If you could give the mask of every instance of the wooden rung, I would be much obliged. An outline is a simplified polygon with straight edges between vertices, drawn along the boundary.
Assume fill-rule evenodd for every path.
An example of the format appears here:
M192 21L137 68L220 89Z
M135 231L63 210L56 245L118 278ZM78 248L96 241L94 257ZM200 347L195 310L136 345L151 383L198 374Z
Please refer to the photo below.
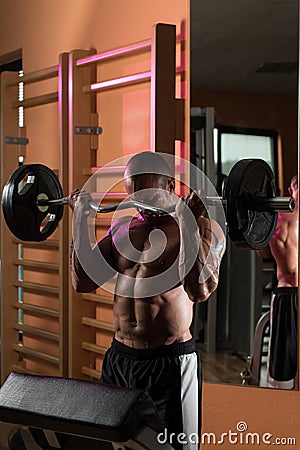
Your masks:
M82 170L82 174L85 175L89 176L94 175L101 177L107 176L108 177L116 176L122 174L123 176L126 167L125 165L119 166L101 166L97 167L85 168ZM184 174L182 167L180 164L176 164L175 167L175 174L178 176L182 174Z
M110 323L105 322L94 319L87 317L82 317L82 324L91 327L107 331L113 332L115 331L114 326Z
M153 40L150 39L142 41L122 47L111 50L98 54L93 55L77 60L76 63L77 66L82 66L90 64L117 57L129 53L134 53L142 51L151 48L152 41Z
M13 102L12 104L13 108L17 108L21 107L28 108L47 104L55 102L59 101L58 100L58 92L54 92L52 93L46 94L26 99L22 101Z
M26 75L16 77L6 81L6 86L10 86L17 85L21 82L23 82L27 84L45 80L48 79L53 78L58 76L58 65L37 71L25 74Z
M99 287L99 291L95 294L82 294L83 298L86 298L86 300L91 299L90 296L101 296L110 298L114 298L109 295L111 294L113 295L115 291L115 287L117 279L117 274L115 275L103 285Z
M60 338L58 334L43 330L26 325L22 324L15 324L14 327L15 330L20 331L27 335L31 335L40 337L58 342Z
M105 202L107 200L112 200L110 199L117 200L121 200L127 197L129 195L125 192L94 192L92 196L94 200L99 200L99 199L103 202Z
M57 287L40 284L36 283L22 281L18 281L13 284L16 287L20 287L26 290L34 292L38 292L50 295L58 295L59 293L59 288Z
M22 266L27 269L32 270L45 272L46 271L54 271L58 272L59 270L59 266L58 264L48 263L41 261L33 261L29 260L17 259L18 260L14 261L14 265L21 266Z
M12 347L13 350L26 356L27 356L43 360L55 365L59 366L59 358L52 355L46 354L46 353L23 346L24 345L13 344Z
M84 168L81 174L86 175L97 175L102 177L103 176L109 176L123 174L126 167L127 166L98 166L100 167Z
M84 349L98 354L103 355L106 353L107 348L100 346L87 342L83 342L82 344L82 348Z
M27 374L34 375L39 375L35 372L31 371L20 365L15 364L13 365L12 366L12 370L16 372Z
M136 74L108 80L101 82L95 83L90 85L86 85L82 87L82 93L90 93L104 91L121 87L149 81L151 80L151 70L146 72Z
M95 220L95 225L99 227L110 227L112 222L111 223L111 218L103 217L96 217Z
M26 242L13 238L12 241L15 244L21 244L26 248L57 248L58 250L59 246L59 241L57 240L47 240L39 242Z
M100 304L111 305L113 304L113 297L108 297L96 294L83 294L82 297L85 300L95 302Z
M115 276L105 283L104 286L101 286L99 291L99 295L102 295L102 292L104 297L105 297L109 296L107 294L108 292L112 294L115 292L115 286L117 278L117 275L115 275Z
M82 373L86 375L94 378L100 380L101 374L101 372L97 370L89 368L90 367L83 366L82 369Z
M14 304L13 302L13 307L25 311L44 316L59 318L59 311L57 311L39 306L34 305L22 302L15 302Z

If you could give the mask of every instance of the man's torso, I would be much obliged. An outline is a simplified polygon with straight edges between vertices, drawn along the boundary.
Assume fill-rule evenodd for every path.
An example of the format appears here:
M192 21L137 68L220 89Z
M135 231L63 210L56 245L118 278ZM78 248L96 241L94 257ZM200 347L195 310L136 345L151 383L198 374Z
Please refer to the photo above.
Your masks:
M270 243L270 248L277 265L277 271L278 287L285 286L297 286L298 282L298 222L295 220L286 220L285 215L280 213L278 220L277 227Z
M112 227L113 253L113 261L118 274L115 291L114 308L114 321L116 333L116 339L131 347L138 348L151 348L175 342L183 342L191 338L189 328L192 320L193 304L188 297L179 279L177 260L180 248L179 230L175 219L169 219L155 227L146 223L142 218L135 218L130 221L122 220ZM166 277L172 281L168 290L164 290ZM147 295L149 288L144 289L145 281L154 294Z

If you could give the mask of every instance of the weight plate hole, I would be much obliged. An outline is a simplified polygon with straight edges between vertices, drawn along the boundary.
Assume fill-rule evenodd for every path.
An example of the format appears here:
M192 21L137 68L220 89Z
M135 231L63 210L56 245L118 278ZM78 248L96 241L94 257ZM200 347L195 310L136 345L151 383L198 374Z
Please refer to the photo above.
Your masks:
M54 225L56 218L56 214L50 213L48 213L42 220L40 224L40 233L43 233L48 232L49 227L51 227Z
M24 178L22 178L18 184L18 194L21 195L25 195L35 182L35 177L34 175L26 174Z

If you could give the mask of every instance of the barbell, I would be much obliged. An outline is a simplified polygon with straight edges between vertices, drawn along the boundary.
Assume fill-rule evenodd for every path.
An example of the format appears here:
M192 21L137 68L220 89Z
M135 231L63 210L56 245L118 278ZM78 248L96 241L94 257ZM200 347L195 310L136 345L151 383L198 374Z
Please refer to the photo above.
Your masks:
M257 250L265 247L269 242L275 230L277 219L277 213L281 211L292 212L295 208L295 200L291 197L276 197L275 177L272 170L266 162L260 159L252 159L250 160L241 160L234 165L228 176L224 187L222 197L204 197L203 202L207 206L223 205L225 210L229 236L234 243L239 247L249 248ZM4 187L2 194L2 208L4 217L8 227L13 234L21 240L39 242L45 240L53 233L62 217L63 213L63 207L68 201L63 195L62 187L55 173L45 165L37 164L21 165L11 176ZM90 202L89 207L97 213L106 213L121 209L133 208L147 210L156 213L172 213L175 209L175 204L164 208L159 208L134 200L103 206Z

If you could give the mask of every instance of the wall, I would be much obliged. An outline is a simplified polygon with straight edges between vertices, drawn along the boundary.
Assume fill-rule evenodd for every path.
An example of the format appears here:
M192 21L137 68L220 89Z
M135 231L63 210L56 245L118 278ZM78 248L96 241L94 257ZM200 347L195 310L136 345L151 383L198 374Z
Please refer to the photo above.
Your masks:
M23 55L23 64L25 73L34 71L57 64L58 55L63 52L69 52L74 49L89 49L96 48L98 53L147 39L151 36L152 25L159 22L176 24L178 30L177 34L185 33L185 20L189 13L189 0L162 1L158 0L129 0L125 2L120 0L56 0L49 2L39 2L35 0L13 0L9 2L0 2L0 56L21 48ZM28 112L27 117L35 122L35 130L30 130L30 142L28 148L30 152L30 158L42 161L47 153L46 164L58 165L52 149L58 146L57 139L54 133L50 131L56 123L55 106L49 105L44 108L43 114L34 110ZM140 136L138 126L133 141L134 146L128 149L128 145L123 138L124 151L133 153L137 147L149 148L149 133ZM144 114L145 107L149 106L148 96L140 90L140 94L135 112L137 119L149 120L149 116ZM44 137L43 153L37 144L39 135L36 130L40 130ZM124 128L128 125L124 119L121 124L116 116L116 124ZM38 95L34 87L28 87L28 94ZM106 107L109 102L112 113L113 103L107 101L103 94L103 103ZM107 73L106 65L104 65L102 76ZM51 84L47 82L47 89L53 90ZM106 134L101 138L105 145ZM140 61L135 70L140 71ZM131 102L133 96L127 95ZM105 122L106 129L111 126ZM115 132L116 147L118 143Z
M87 49L96 48L99 52L148 38L150 26L157 22L175 23L179 25L187 16L186 0L161 1L157 0L128 0L124 2L120 0L54 0L50 2L40 2L36 0L13 0L9 2L1 2L0 9L1 24L0 37L0 55L10 52L18 48L23 48L24 70L28 72L55 64L59 53L68 52L77 48Z
M219 447L228 450L232 448L244 448L258 449L269 448L268 445L273 445L277 448L299 448L300 436L300 403L300 392L290 392L260 388L214 384L205 383L204 387L203 398L204 409L203 416L203 432L212 433L216 434L217 440L221 440L221 433L229 433L230 430L238 435L231 435L231 444L228 436L224 437L224 443ZM275 446L275 438L295 438L296 444L288 446L287 441L282 441L282 445ZM245 437L246 433L257 433L259 437L255 437L254 444L250 444L246 445ZM245 422L247 425L247 432L238 432L237 425L240 422ZM218 448L218 445L214 446L206 444L201 449ZM268 443L263 443L263 435L267 433L273 436L264 436ZM244 446L240 445L243 443L240 436L244 436ZM236 439L238 439L238 443L233 444Z

